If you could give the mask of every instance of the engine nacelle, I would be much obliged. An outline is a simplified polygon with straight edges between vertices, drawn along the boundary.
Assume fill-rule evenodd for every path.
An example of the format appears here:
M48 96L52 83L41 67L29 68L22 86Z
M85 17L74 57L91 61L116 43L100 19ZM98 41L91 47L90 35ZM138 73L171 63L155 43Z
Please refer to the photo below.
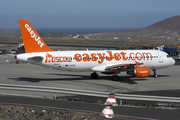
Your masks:
M127 71L127 74L131 75L135 77L144 78L149 76L150 74L150 68L148 67L136 67L131 71Z

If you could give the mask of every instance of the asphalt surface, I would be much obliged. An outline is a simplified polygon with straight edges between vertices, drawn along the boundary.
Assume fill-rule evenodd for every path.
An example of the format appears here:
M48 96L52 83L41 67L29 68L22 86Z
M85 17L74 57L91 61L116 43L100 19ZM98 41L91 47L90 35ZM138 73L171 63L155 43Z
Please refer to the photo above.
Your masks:
M127 73L123 72L119 74L120 78L120 81L112 81L112 76L110 75L106 75L99 73L99 79L91 79L90 76L91 72L77 72L63 71L55 70L38 66L25 63L20 61L19 64L16 64L14 57L9 56L1 55L0 64L1 65L0 70L0 83L7 84L33 85L40 86L59 87L64 88L79 89L91 91L99 91L111 93L132 93L137 92L154 91L163 91L159 93L161 93L164 91L171 91L171 93L165 92L162 95L172 96L172 90L177 92L180 88L180 82L179 77L180 79L179 68L180 68L179 64L180 62L178 61L177 65L173 66L169 68L161 69L157 70L158 76L158 78L154 78L152 74L147 78L135 78L126 74ZM6 63L6 61L7 60L10 62ZM177 96L176 93L173 96Z
M78 102L74 102L55 100L48 99L34 98L20 97L4 96L0 96L0 103L3 104L11 104L22 105L35 106L48 107L60 109L76 110L80 111L95 112L101 113L105 106L103 105L86 103ZM180 110L168 109L162 109L144 108L131 107L119 106L115 106L117 107L113 107L113 110L116 115L131 116L131 117L146 118L150 119L169 120L178 120L180 116L179 111L180 113Z
M90 78L90 72L76 72L60 71L28 64L20 61L19 64L16 64L16 60L13 57L5 55L0 55L0 84L14 84L27 85L38 86L57 87L74 89L78 89L92 91L98 91L110 93L140 94L145 95L156 95L161 96L180 97L180 79L179 81L180 76L179 71L180 66L180 61L177 61L175 65L169 68L157 70L158 75L159 74L158 78L153 78L152 72L149 78L136 78L129 76L124 73L119 74L121 81L112 81L110 75L99 74L100 78L96 80ZM35 105L48 106L62 108L74 109L101 112L104 106L102 105L83 103L53 100L47 99L19 97L2 96L0 99L1 103L7 103ZM126 107L113 107L115 114L131 116L150 118L166 120L164 119L177 119L180 117L179 110L175 110L169 109L168 110L160 109L142 108ZM53 98L55 94L46 93L30 92L18 91L4 90L0 90L1 94L7 95L26 96L46 98ZM103 98L87 97L83 97L90 101L96 101L100 100L104 101L107 100ZM57 97L67 96L65 95L61 94L57 94ZM70 97L76 97L78 96L68 95ZM7 59L10 62L6 62Z

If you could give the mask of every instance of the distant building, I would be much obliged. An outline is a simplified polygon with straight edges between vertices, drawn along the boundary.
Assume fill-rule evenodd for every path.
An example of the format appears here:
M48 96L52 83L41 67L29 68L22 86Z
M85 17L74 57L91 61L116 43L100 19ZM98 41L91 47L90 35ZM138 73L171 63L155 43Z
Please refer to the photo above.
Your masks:
M153 37L149 37L149 39L158 40L174 40L174 37L166 36L151 36Z
M89 37L81 35L75 34L70 35L71 38L84 38L89 39Z
M129 40L132 38L128 37L126 38Z
M114 37L114 40L118 40L118 37Z
M75 35L71 38L77 38L81 35Z

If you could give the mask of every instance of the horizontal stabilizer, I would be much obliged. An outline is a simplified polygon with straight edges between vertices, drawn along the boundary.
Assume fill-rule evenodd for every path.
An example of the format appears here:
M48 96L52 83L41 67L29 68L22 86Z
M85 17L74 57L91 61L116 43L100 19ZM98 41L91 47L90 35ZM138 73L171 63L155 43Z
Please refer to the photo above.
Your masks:
M37 64L42 63L43 59L41 56L35 56L37 57L32 57L27 59L28 62L31 63Z

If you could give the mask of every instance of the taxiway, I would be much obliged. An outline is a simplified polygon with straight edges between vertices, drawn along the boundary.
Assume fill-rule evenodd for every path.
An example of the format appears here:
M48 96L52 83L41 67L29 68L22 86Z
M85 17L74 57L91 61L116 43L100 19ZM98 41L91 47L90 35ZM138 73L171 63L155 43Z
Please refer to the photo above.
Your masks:
M180 76L179 71L180 67L179 65L175 65L169 68L161 69L157 70L158 76L158 78L154 78L152 74L152 72L150 77L146 78L135 78L126 74L127 73L123 72L119 74L120 78L120 81L111 81L112 77L110 75L106 75L99 73L99 79L91 79L90 76L91 72L77 72L65 71L55 70L34 65L19 61L19 64L16 64L16 60L11 56L5 55L1 55L0 64L0 83L3 84L14 84L25 85L42 86L57 87L64 88L77 89L93 91L98 91L110 93L129 93L147 91L173 90L178 90L180 87L180 79L179 81ZM34 94L32 95L52 97L50 96L43 94ZM14 94L19 94L15 92L17 91L13 91ZM29 94L27 92L23 94L25 95ZM6 91L1 91L2 94ZM7 59L10 62L6 62Z

